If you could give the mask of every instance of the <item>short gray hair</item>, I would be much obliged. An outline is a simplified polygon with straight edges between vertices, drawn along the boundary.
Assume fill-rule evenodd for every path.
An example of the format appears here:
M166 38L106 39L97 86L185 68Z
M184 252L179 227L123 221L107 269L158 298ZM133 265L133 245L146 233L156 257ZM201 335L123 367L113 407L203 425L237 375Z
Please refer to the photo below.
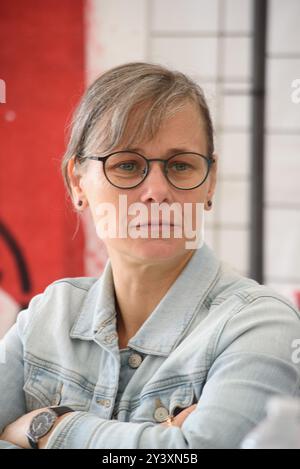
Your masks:
M72 197L72 192L67 170L68 163L72 157L94 154L100 151L103 156L113 151L115 147L122 144L128 120L134 109L136 120L136 125L130 136L130 141L126 141L127 145L140 143L154 137L159 129L162 120L174 114L182 108L188 99L198 106L204 123L207 139L207 156L211 156L214 151L213 125L209 109L203 91L199 85L186 75L178 71L169 69L161 65L142 62L134 62L118 66L107 71L98 77L89 87L84 94L74 114L71 124L71 130L69 142L62 161L62 173L68 192Z

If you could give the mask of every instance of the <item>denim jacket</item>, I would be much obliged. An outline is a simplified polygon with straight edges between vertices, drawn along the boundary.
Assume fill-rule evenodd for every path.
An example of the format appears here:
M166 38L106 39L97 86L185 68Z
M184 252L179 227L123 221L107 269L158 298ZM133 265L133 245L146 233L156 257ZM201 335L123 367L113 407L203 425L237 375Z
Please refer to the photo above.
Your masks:
M48 286L45 291L32 299L27 310L22 311L4 339L5 359L0 365L0 432L8 424L31 410L53 405L68 405L76 411L63 418L49 438L47 448L179 448L183 449L238 448L243 438L265 416L265 404L272 394L299 396L300 364L293 359L293 344L300 339L300 325L298 313L290 303L271 289L242 276L220 261L205 243L192 257L155 309L123 350L119 350L117 333L113 278L109 259L100 278L62 278ZM169 415L174 415L195 403L197 407L185 420L181 427L159 425ZM1 448L13 447L2 441Z

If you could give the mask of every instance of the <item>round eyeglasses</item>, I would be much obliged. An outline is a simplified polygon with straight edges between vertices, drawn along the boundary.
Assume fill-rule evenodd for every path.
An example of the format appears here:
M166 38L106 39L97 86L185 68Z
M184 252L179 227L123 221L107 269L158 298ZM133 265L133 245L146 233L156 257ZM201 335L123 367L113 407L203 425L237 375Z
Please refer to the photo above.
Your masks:
M82 156L78 155L77 158L81 163L84 159L89 159L103 162L104 173L107 179L113 186L123 189L130 189L136 187L142 183L149 173L151 162L158 161L163 163L163 172L168 182L177 189L186 190L195 189L204 183L208 176L211 167L215 160L213 157L191 152L183 152L173 155L167 159L161 159L157 158L149 159L138 153L133 151L121 150L123 151L114 152L104 157L96 156Z

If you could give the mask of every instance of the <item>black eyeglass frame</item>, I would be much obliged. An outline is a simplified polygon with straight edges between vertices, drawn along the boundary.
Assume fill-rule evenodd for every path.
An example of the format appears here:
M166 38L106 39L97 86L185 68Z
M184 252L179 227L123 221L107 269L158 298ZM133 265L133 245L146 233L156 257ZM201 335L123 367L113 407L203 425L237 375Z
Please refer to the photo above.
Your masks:
M207 156L197 153L191 151L189 152L180 152L173 155L166 159L155 158L149 159L143 155L135 151L129 150L122 150L113 152L108 155L102 157L100 156L86 156L76 155L76 158L80 161L87 159L98 161L102 161L103 165L104 174L109 183L115 187L121 189L132 189L138 186L143 182L144 182L149 173L150 167L150 162L157 161L161 162L165 165L163 170L167 181L174 187L179 190L192 190L201 186L206 180L209 174L212 165L215 161L215 157L214 159L213 156ZM145 160L146 164L146 169L144 177L140 182L133 186L129 187L121 187L111 182L106 173L105 164L108 158L113 155L121 153L130 153L135 154L141 157ZM191 154L196 155L206 160L208 164L207 169L207 173L203 181L199 184L191 188L182 188L178 187L172 183L169 179L167 175L167 165L169 161L176 156L184 154Z

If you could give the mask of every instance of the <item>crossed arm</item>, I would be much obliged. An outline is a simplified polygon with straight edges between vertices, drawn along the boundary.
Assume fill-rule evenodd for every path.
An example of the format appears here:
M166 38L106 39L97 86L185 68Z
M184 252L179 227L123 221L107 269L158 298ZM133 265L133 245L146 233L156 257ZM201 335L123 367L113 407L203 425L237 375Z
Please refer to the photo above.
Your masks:
M8 425L0 436L0 440L8 442L14 445L24 449L30 449L30 447L26 434L29 428L32 418L41 412L47 410L47 408L41 408L28 413L19 418L15 421ZM49 438L54 430L65 417L71 413L71 412L58 417L52 429L49 433L39 440L38 445L38 449L44 449L46 446Z
M215 344L214 356L199 403L181 424L181 428L169 428L149 422L136 423L105 420L92 413L82 412L75 412L59 417L53 429L40 441L40 448L207 448L238 448L243 437L265 416L265 404L271 395L282 394L299 397L300 365L293 362L291 346L294 340L300 336L299 320L295 320L288 312L287 308L276 304L266 305L264 300L260 300L230 319L225 325L226 329ZM0 423L1 439L21 447L29 447L25 435L33 416L42 410L36 410L25 415L23 353L18 334L12 329L6 337L7 345L7 364L0 364ZM268 308L272 308L272 314L268 313Z
M34 416L42 412L47 410L47 408L41 408L43 409L38 409L26 414L19 418L15 421L8 425L0 436L0 440L8 442L14 445L24 449L30 449L26 433ZM38 449L46 449L48 441L57 426L61 423L63 419L72 414L72 411L57 418L56 422L49 433L39 440L38 445ZM172 421L171 425L174 426L180 427L192 411L196 408L196 404L195 404L180 412ZM165 423L161 423L162 426L167 427L171 424Z

